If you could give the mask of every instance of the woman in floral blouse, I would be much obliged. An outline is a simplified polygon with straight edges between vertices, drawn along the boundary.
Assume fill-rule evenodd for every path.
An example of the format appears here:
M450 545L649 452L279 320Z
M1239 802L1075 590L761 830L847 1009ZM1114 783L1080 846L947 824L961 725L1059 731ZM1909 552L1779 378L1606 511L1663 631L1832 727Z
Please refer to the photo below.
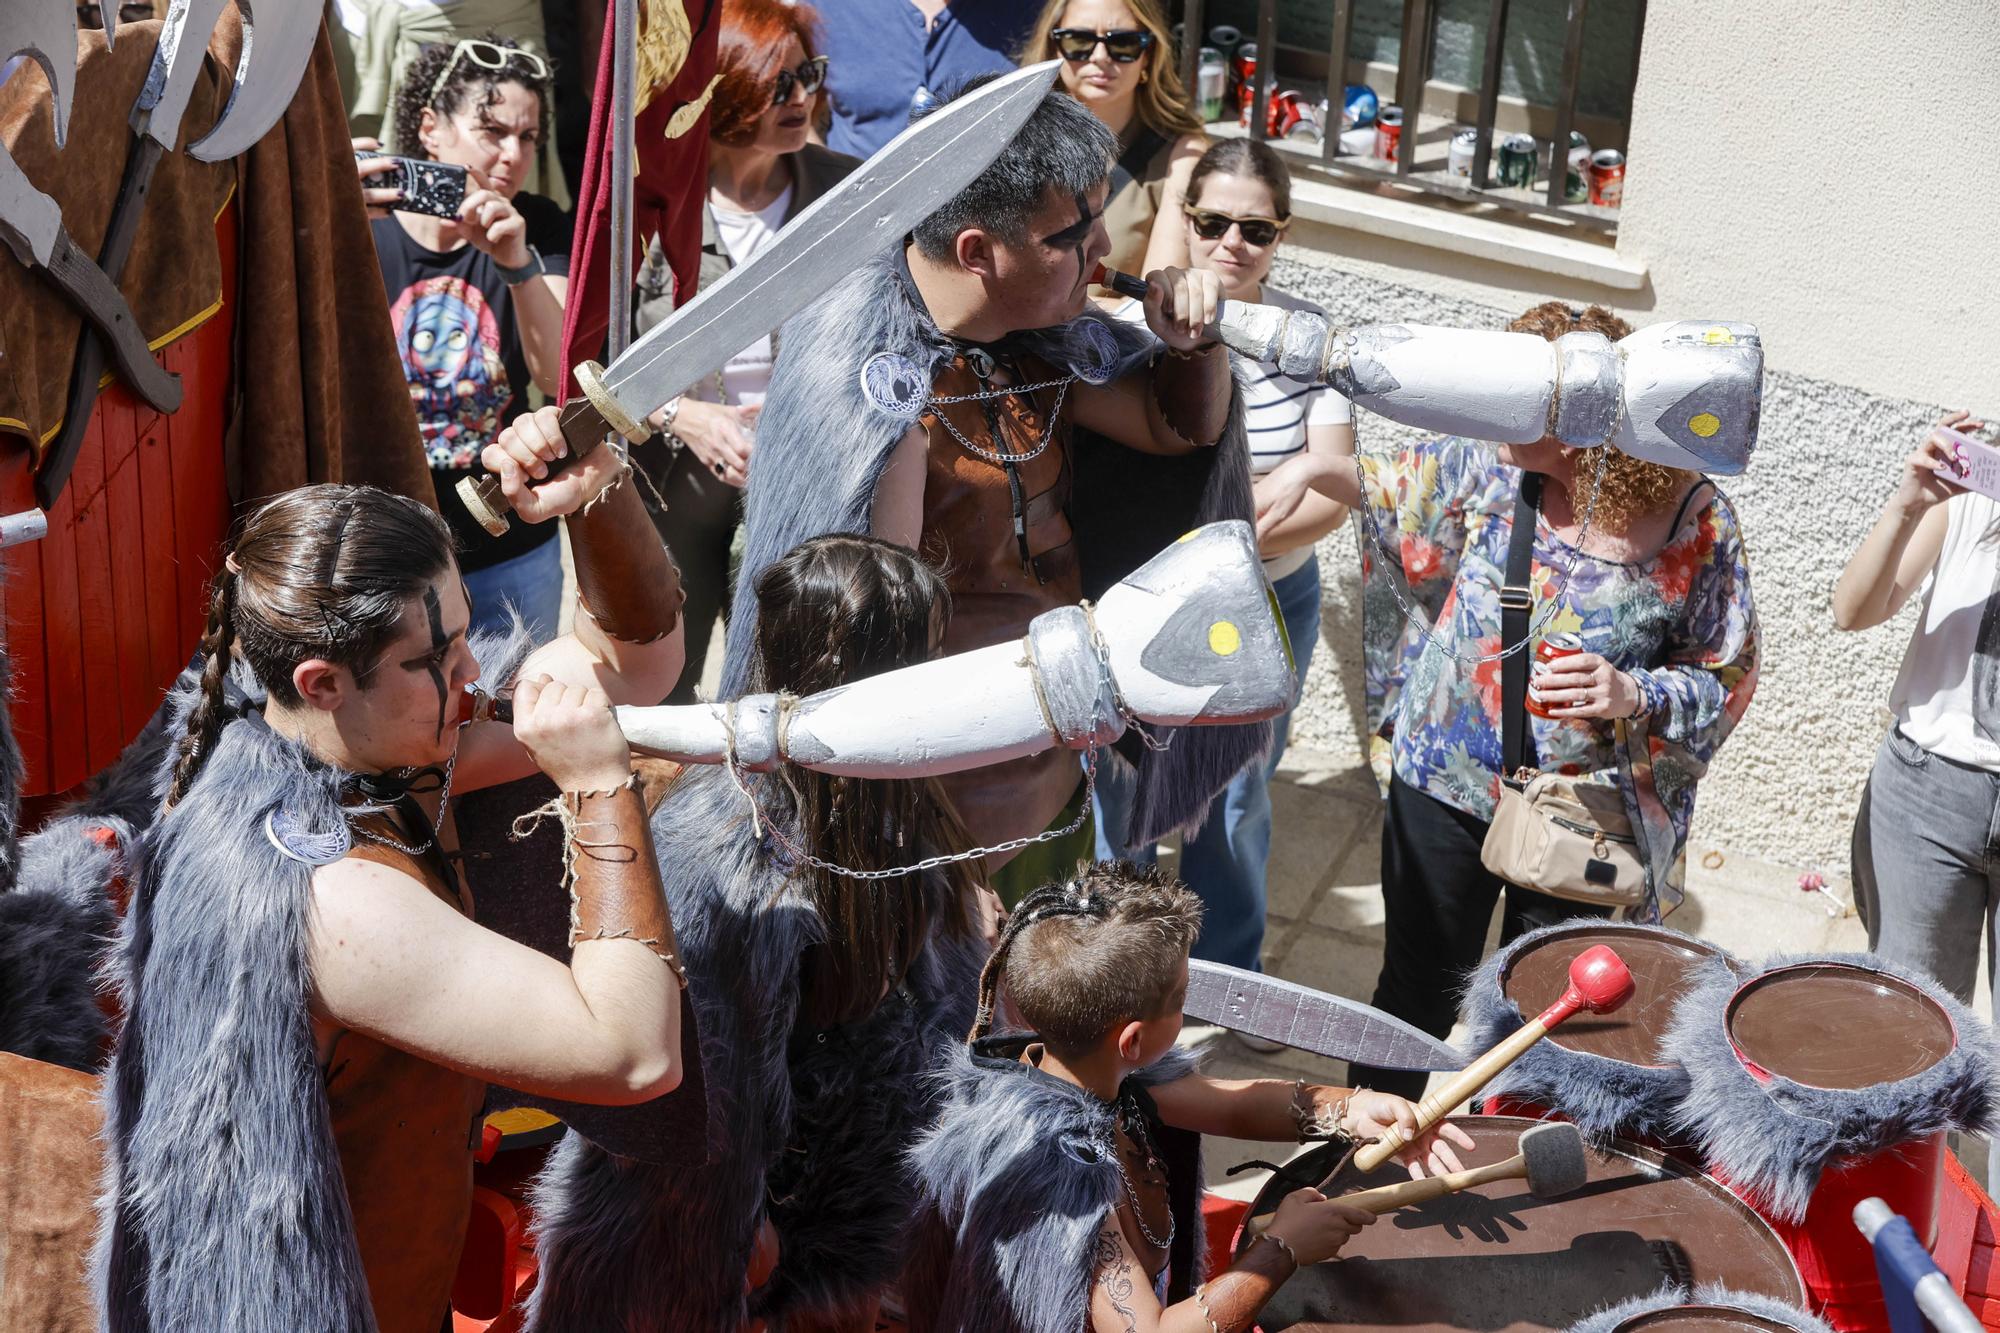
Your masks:
M1540 522L1534 546L1532 623L1539 634L1578 633L1588 651L1557 659L1535 684L1555 718L1527 718L1540 767L1619 786L1649 868L1648 900L1630 915L1653 920L1679 903L1695 784L1749 703L1757 680L1759 639L1744 545L1733 509L1712 482L1610 450L1583 549L1576 546L1603 449L1577 450L1553 441L1497 446L1449 438L1415 444L1393 459L1365 460L1366 497L1351 469L1315 478L1312 487L1349 505L1362 498L1371 585L1401 576L1410 601L1434 617L1436 638L1406 631L1392 591L1372 585L1367 596L1370 700L1391 753L1381 861L1386 917L1385 956L1373 1003L1441 1037L1449 1031L1461 978L1478 963L1495 903L1505 895L1502 940L1592 909L1504 883L1483 868L1479 853L1497 801L1501 764L1501 589L1522 471L1541 474ZM1509 328L1554 339L1577 328L1623 338L1631 329L1608 311L1549 303L1528 312ZM1415 1097L1424 1076L1356 1067L1351 1082Z

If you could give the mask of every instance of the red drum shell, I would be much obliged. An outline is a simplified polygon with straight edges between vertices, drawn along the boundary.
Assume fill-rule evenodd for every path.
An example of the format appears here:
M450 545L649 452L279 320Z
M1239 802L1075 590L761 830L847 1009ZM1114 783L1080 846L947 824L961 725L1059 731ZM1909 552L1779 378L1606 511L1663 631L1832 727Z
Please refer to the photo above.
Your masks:
M1731 998L1725 1016L1731 1045L1744 1067L1762 1083L1778 1076L1816 1088L1855 1089L1914 1077L1935 1065L1955 1048L1958 1036L1950 1015L1917 987L1897 977L1853 964L1809 963L1775 969L1746 981ZM1747 1202L1759 1208L1793 1253L1817 1310L1838 1329L1879 1329L1888 1325L1871 1245L1852 1222L1854 1205L1875 1196L1904 1217L1927 1247L1935 1242L1943 1181L1944 1133L1833 1162L1822 1173L1804 1218L1794 1224L1774 1215L1743 1190Z

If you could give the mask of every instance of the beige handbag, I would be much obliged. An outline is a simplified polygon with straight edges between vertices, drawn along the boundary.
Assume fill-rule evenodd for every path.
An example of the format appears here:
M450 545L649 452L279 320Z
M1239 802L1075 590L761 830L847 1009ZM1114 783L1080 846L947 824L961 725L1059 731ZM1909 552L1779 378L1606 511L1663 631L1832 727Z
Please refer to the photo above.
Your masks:
M1504 780L1480 857L1485 868L1505 881L1559 898L1611 909L1638 906L1646 896L1647 875L1619 786L1526 769Z

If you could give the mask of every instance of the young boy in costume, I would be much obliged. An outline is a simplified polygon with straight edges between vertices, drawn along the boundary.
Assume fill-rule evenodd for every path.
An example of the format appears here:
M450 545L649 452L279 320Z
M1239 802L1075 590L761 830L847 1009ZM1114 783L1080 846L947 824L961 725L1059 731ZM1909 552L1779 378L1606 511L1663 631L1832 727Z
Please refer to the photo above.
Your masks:
M1017 908L982 976L979 1013L970 1042L942 1071L943 1110L911 1154L922 1202L916 1255L904 1284L914 1330L959 1333L1136 1333L1144 1329L1242 1333L1296 1267L1328 1260L1373 1216L1304 1188L1285 1198L1267 1231L1225 1272L1200 1282L1200 1134L1269 1141L1376 1137L1393 1125L1414 1128L1415 1108L1392 1094L1276 1080L1219 1080L1200 1075L1190 1053L1176 1049L1201 903L1191 892L1155 868L1099 862L1070 881L1034 892ZM1453 1145L1472 1147L1464 1132L1449 1124L1420 1138L1400 1155L1412 1174L1460 1169ZM988 1036L1001 981L1031 1035Z

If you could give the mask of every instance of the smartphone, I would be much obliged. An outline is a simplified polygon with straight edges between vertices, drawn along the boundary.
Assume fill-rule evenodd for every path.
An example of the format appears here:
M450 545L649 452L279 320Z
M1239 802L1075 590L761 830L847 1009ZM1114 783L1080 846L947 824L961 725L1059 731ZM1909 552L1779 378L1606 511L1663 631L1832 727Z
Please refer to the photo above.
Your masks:
M379 172L367 178L365 188L393 188L400 192L401 200L390 208L450 219L457 217L467 192L467 169L459 165L394 156L395 170ZM387 155L367 150L356 150L357 161L379 158Z
M2000 500L2000 449L1963 432L1940 427L1939 431L1953 443L1955 456L1967 471L1962 475L1941 474L1950 482Z

